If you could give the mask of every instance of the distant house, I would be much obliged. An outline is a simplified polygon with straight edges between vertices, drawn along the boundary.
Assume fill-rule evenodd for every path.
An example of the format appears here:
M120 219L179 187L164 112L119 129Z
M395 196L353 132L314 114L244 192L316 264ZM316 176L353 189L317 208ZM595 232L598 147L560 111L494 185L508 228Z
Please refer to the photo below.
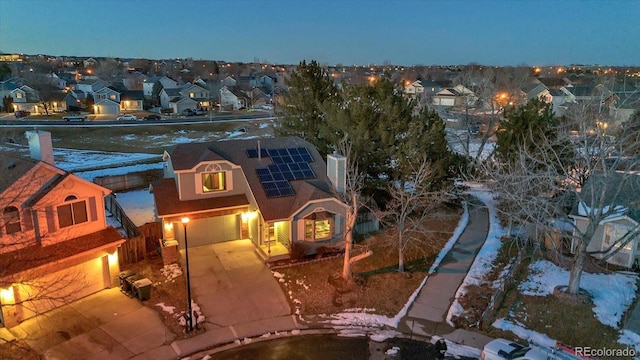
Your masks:
M196 107L192 109L208 109L210 101L210 91L204 87L194 84L187 83L179 88L179 92L182 97L186 97L197 102Z
M533 82L521 88L522 93L522 97L528 101L534 99L539 99L547 103L552 103L552 97L548 89L543 83L539 82Z
M230 76L228 76L221 81L221 85L222 87L226 87L229 89L234 89L237 85L237 80Z
M110 287L118 286L119 263L117 248L125 241L115 228L107 225L104 197L109 194L109 190L55 167L51 142L51 134L43 131L31 131L27 133L32 159L0 153L0 165L4 171L0 183L0 208L4 215L0 219L0 274L0 327L12 327L23 321L75 300Z
M230 108L233 110L237 110L241 108L246 107L246 102L241 101L244 98L237 93L230 90L225 86L220 91L220 106L223 108Z
M151 97L154 86L156 82L160 82L160 83L164 89L171 89L178 88L178 83L172 79L165 76L161 77L152 77L145 80L142 82L144 95L146 97Z
M414 98L420 98L423 96L424 92L424 85L423 87L421 80L417 80L413 82L408 84L404 87L404 94L409 97Z
M119 92L112 88L108 87L103 87L93 92L92 96L93 96L95 102L98 102L102 100L110 100L114 102L119 103L120 101L120 92Z
M39 97L37 91L26 85L24 85L9 92L9 94L12 98L14 107L13 111L18 111L22 110L31 112L32 113L38 113L37 107L39 103Z
M119 103L109 99L102 99L94 103L94 108L93 110L94 114L111 115L116 115L120 114L120 105Z
M50 112L63 112L67 110L67 106L66 99L67 93L60 91L58 91L51 94L46 100L46 105Z
M123 112L140 111L144 110L143 103L144 105L144 96L142 90L129 90L127 91L123 91L120 95L120 111Z
M588 191L595 188L599 194L594 197L595 201L603 203L604 207L599 209L597 204L591 202L592 197L588 194L580 196L584 201L579 203L577 207L573 209L571 216L577 228L584 232L589 224L590 213L601 211L610 214L597 224L597 228L587 248L588 252L600 252L593 255L597 258L602 258L615 249L622 247L618 252L607 260L609 263L628 268L640 262L640 174L633 174L617 172L606 178L598 174L590 176L582 191ZM630 239L626 244L615 244L619 239ZM574 252L577 245L575 239L570 249Z
M445 88L441 90L433 97L432 101L433 105L447 107L474 106L477 101L477 97L472 91L461 85L458 85L452 88Z
M179 144L165 153L166 168L165 179L153 185L152 190L154 196L157 215L162 220L163 240L176 240L184 247L184 227L181 222L181 218L189 218L189 246L199 246L241 239L250 239L256 247L256 251L268 261L290 257L293 252L314 253L317 248L331 246L342 241L347 206L334 195L334 186L343 190L345 160L341 157L329 157L330 168L334 169L331 179L327 174L327 167L317 151L311 144L299 138L266 138L262 139L221 141L216 142Z
M65 100L67 109L70 110L76 111L80 109L85 108L87 95L84 91L78 90L72 90L67 93Z
M76 90L80 90L88 94L92 94L95 92L108 86L109 85L105 82L101 80L97 79L88 79L81 81L76 84L75 87Z

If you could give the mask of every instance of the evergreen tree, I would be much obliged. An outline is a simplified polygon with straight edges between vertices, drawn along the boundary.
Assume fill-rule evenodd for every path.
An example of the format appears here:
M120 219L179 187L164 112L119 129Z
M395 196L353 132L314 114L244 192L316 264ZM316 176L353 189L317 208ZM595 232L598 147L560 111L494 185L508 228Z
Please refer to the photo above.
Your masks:
M94 111L94 107L92 106L96 103L92 94L87 94L85 105L86 109L90 112L93 113Z
M330 76L316 61L312 61L308 64L302 60L297 69L293 71L287 83L289 90L284 96L285 106L281 107L282 114L276 128L276 136L298 136L312 143L324 158L330 152L331 142L322 136L326 133L322 130L326 125L326 117L321 109L324 103L333 103L338 100L338 90Z
M156 81L153 86L152 88L152 92L151 96L152 102L156 106L160 104L160 92L162 91L163 87L160 81Z
M496 145L496 156L502 162L507 163L516 158L518 154L525 153L534 155L541 151L555 151L560 157L564 150L571 148L565 144L559 144L555 141L559 136L562 131L560 119L556 118L551 109L551 105L539 99L533 99L526 104L518 107L504 109L504 118L496 134L497 138ZM539 145L543 144L551 144L555 144L553 148Z

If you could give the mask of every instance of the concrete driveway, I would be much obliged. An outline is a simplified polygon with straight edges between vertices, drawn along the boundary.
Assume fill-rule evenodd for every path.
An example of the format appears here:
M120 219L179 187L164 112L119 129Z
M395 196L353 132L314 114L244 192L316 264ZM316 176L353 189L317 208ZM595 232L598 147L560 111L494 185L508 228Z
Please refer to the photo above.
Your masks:
M189 248L190 272L193 299L200 307L203 314L206 318L206 329L231 326L284 316L291 314L291 309L282 290L270 271L258 257L250 240L239 240L215 244ZM184 264L184 249L181 253Z
M205 327L207 331L191 338L174 341L176 336L165 326L158 312L145 306L138 300L130 298L120 292L119 288L105 290L33 319L28 320L11 329L11 333L24 340L35 350L47 359L73 360L78 359L173 359L217 345L248 337L259 336L268 332L295 329L297 325L284 293L270 271L259 258L252 243L248 239L198 247L189 249L192 298L206 318Z
M118 287L97 293L35 318L30 319L11 329L12 334L23 339L35 350L47 359L73 360L78 359L127 359L158 348L173 341L176 336L167 329L158 313L143 305L140 301L128 297L120 292Z

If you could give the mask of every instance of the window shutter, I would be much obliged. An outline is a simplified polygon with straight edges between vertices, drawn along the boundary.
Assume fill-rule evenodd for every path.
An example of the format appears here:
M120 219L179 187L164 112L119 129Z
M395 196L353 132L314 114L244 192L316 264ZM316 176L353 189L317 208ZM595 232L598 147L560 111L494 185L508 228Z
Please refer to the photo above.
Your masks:
M53 206L49 206L45 208L45 213L47 221L47 229L48 233L53 233L56 231L55 216L55 212Z
M33 221L31 209L24 209L22 212L22 216L24 227L24 231L28 231L33 229Z
M96 199L95 197L91 197L90 199L89 197L89 203L90 221L95 221L98 219L96 203Z
M225 189L226 191L230 191L233 190L233 182L232 171L225 171Z

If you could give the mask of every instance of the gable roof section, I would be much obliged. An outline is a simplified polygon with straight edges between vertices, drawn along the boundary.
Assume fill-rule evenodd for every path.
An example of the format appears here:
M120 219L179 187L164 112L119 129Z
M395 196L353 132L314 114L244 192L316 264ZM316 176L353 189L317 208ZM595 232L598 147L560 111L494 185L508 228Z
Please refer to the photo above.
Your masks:
M308 142L298 137L287 137L283 138L272 138L241 140L222 141L203 143L178 144L169 152L174 172L191 170L203 161L228 161L241 167L254 197L265 220L271 221L287 219L302 206L310 201L326 199L335 199L330 181L326 174L326 165L315 147ZM303 147L308 150L314 161L309 164L317 178L302 180L291 180L290 184L294 191L294 196L268 197L257 175L257 168L265 168L273 163L270 157L250 158L247 154L247 150L258 149L258 141L261 149L277 149Z
M591 201L597 202L601 199L601 195L604 190L604 197L603 202L606 206L614 208L620 206L624 208L624 213L636 221L640 222L640 174L636 173L612 172L606 177L600 172L591 175L583 186L580 198L584 202L584 206L591 208L595 206ZM572 212L572 215L581 216L576 205ZM594 188L596 193L592 194Z
M174 215L178 215L188 213L199 212L243 206L249 205L249 202L245 194L221 197L200 199L184 201L180 201L178 191L174 179L168 178L161 181L153 185L153 192L158 216L162 217Z
M127 90L129 91L124 91L122 92L120 97L121 101L130 100L143 100L144 98L144 92L141 90Z

